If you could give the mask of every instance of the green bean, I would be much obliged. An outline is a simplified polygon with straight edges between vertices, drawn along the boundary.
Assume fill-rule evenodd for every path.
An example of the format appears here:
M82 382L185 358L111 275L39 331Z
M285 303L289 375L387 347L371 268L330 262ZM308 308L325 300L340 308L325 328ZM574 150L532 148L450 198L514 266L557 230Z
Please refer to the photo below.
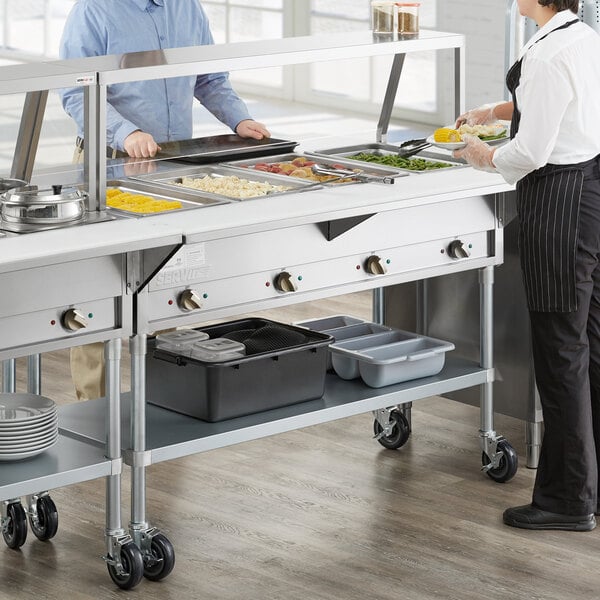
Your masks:
M363 152L346 158L360 161L376 163L403 169L420 171L429 170L452 167L454 165L447 163L427 160L422 158L406 158L392 154L384 155L380 154Z

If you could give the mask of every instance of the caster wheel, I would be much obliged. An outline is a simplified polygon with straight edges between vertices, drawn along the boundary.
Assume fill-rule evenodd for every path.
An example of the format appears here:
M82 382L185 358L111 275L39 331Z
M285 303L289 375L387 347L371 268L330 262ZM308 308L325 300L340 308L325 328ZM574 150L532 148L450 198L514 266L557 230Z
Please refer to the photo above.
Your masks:
M27 534L27 520L25 511L20 502L15 502L8 505L7 510L7 521L3 530L3 538L8 547L15 550L20 548L26 540Z
M119 588L127 590L132 588L139 584L143 576L144 568L142 554L138 548L133 542L129 542L121 547L120 558L124 573L119 573L114 565L108 564L107 566L110 576L113 581Z
M144 577L152 581L158 581L168 576L174 568L175 560L175 555L173 547L170 541L162 534L157 534L152 539L151 543L150 556L144 556Z
M503 455L500 460L498 467L487 470L487 475L496 482L503 483L508 481L513 478L517 471L518 467L518 457L516 452L512 446L505 440L500 440L497 444L497 451L501 451ZM491 462L489 457L484 453L482 453L482 464L485 466Z
M37 515L37 519L33 519L31 515L29 517L29 524L32 531L37 538L42 541L46 541L52 538L56 535L58 528L58 513L55 504L51 498L46 495L38 498L36 503Z
M390 422L394 424L390 434L380 437L377 441L383 446L388 449L397 449L403 446L408 441L411 432L409 423L404 414L399 411L395 410L390 413ZM374 432L377 437L381 433L383 429L380 423L376 419L374 422Z

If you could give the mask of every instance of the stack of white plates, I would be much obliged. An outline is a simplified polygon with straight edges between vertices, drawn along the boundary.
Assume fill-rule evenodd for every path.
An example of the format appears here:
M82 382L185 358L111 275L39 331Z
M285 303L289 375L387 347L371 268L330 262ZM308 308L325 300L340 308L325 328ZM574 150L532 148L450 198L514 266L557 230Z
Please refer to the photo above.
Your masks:
M0 398L0 461L14 461L32 457L45 451L56 443L58 436L58 420L56 404L51 400L42 396L26 393L1 393Z

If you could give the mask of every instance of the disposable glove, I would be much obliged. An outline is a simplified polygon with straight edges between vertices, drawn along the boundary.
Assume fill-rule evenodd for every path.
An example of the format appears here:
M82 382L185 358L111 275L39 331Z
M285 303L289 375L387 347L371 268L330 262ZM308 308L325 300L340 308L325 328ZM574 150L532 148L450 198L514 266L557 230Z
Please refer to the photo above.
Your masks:
M472 166L477 169L489 172L497 172L493 162L494 149L477 137L469 134L462 134L462 140L466 143L466 147L453 151L454 158L463 158Z
M459 128L461 125L466 124L471 126L478 125L485 125L498 121L494 111L495 106L482 106L468 111L458 117L455 124L455 128Z

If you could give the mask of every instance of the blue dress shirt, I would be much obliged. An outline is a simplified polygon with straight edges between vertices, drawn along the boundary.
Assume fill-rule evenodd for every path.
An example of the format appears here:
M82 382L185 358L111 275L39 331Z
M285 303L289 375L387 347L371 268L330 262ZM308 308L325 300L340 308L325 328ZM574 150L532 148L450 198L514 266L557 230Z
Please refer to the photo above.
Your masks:
M60 48L60 58L75 58L210 44L214 43L206 14L197 0L78 0L70 13L63 32ZM194 77L180 77L111 85L107 91L107 145L122 151L125 138L137 129L151 134L157 142L190 139L193 134L192 104L194 96L217 118L234 130L241 121L250 118L246 105L233 90L225 72ZM83 137L84 117L82 89L59 90L64 109L77 123L79 136Z

